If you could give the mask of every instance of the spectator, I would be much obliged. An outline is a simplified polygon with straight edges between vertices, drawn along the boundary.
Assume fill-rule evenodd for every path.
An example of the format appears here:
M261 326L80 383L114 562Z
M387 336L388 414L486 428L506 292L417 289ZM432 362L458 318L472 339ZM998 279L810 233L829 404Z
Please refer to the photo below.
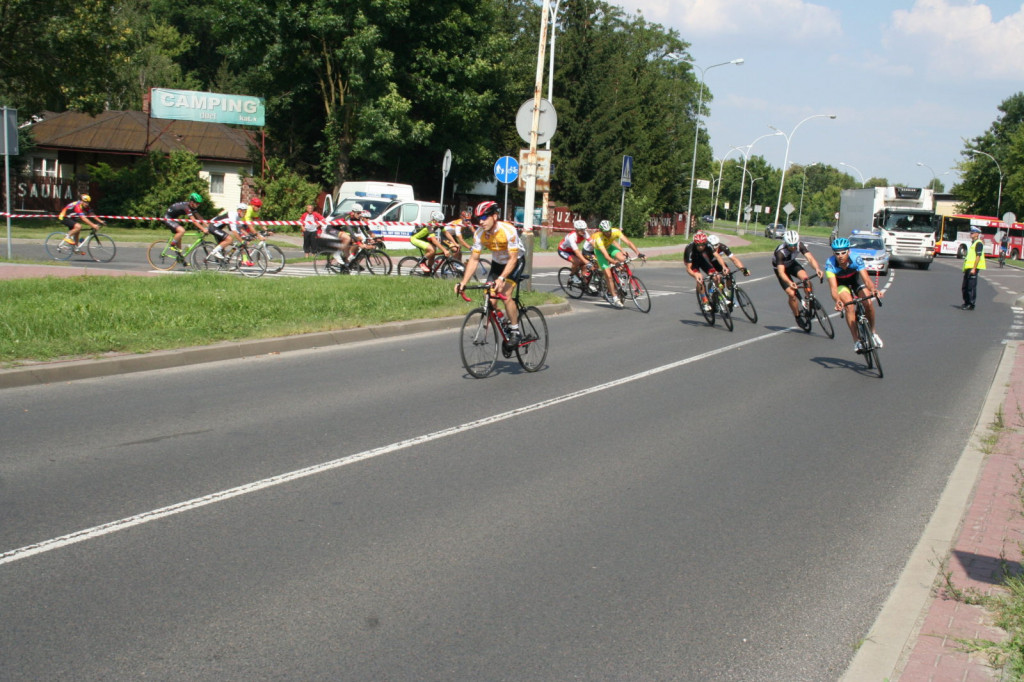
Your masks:
M323 215L316 210L314 204L307 204L304 212L300 218L303 234L303 248L304 254L307 258L318 251L317 244L317 239L325 219Z

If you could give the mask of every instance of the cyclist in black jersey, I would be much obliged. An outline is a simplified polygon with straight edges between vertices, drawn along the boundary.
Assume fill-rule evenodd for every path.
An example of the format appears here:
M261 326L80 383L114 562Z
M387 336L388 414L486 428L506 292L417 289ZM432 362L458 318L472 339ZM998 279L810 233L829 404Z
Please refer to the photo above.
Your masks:
M194 225L201 232L208 235L209 231L201 222L202 218L196 211L203 199L199 193L193 192L188 197L186 201L175 203L168 208L164 217L164 221L168 227L174 234L171 244L172 249L180 252L181 246L181 241L186 229L179 219L185 218Z
M705 293L702 272L713 276L717 285L721 287L721 273L727 271L727 267L721 256L708 245L708 236L704 231L699 231L694 234L693 241L684 249L684 262L687 273L696 281L696 288L700 295L702 308L706 311L711 311L711 304Z
M844 313L845 318L854 341L856 351L862 350L856 326L856 307L844 305L856 297L871 296L877 294L880 299L884 294L875 287L868 276L866 265L861 257L852 258L850 251L850 241L846 238L836 238L832 243L833 256L826 261L825 268L832 298L836 302L835 309ZM875 329L875 311L871 300L866 300L864 305L876 347L881 348L883 344Z
M798 325L804 329L796 294L797 287L804 284L808 280L808 276L803 267L797 259L798 255L803 254L814 269L819 279L823 278L824 274L814 256L801 241L798 233L793 230L787 230L783 237L783 244L776 248L772 257L772 267L780 284L787 294L789 305Z

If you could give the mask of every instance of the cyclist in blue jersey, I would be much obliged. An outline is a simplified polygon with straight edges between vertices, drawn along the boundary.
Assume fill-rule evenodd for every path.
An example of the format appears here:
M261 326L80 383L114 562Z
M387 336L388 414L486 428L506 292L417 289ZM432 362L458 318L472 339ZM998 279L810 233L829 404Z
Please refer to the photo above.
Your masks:
M884 295L874 287L868 275L864 261L860 256L852 258L850 252L850 241L846 238L836 238L831 245L834 254L826 261L825 272L829 283L831 295L836 304L835 309L839 311L845 311L845 318L854 341L856 351L862 350L856 327L856 307L844 305L854 298L876 295L880 298ZM866 300L864 304L876 347L881 348L884 344L875 329L875 311L871 300Z

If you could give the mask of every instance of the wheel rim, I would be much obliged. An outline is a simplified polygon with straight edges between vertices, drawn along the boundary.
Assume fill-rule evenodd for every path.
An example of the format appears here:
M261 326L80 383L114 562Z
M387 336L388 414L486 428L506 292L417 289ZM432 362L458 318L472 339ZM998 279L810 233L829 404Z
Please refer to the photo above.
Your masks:
M471 376L478 378L482 378L491 372L497 359L498 346L497 331L481 309L472 310L465 318L460 333L460 353L464 367Z

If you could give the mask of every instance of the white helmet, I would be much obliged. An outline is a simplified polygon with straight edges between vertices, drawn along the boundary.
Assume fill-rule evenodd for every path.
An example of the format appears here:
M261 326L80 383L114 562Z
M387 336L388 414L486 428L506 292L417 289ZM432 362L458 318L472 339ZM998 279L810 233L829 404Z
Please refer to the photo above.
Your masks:
M354 203L351 207L350 211L355 212L362 212L364 209L362 205L358 203Z
M794 230L786 230L783 236L783 240L786 245L791 246L795 246L799 243L800 239L798 232Z
M576 220L573 224L574 230L581 231L586 229L587 225L586 221L582 220Z
M610 221L606 220L602 220L599 224L599 229L603 232L608 232L612 229Z
M430 215L430 220L437 222L442 222L444 219L444 213L438 210L434 210Z
M239 203L236 208L236 210L242 211L246 211L248 209L248 205L244 203Z
M708 244L712 246L718 246L721 240L719 236L714 234L710 234L707 238Z

